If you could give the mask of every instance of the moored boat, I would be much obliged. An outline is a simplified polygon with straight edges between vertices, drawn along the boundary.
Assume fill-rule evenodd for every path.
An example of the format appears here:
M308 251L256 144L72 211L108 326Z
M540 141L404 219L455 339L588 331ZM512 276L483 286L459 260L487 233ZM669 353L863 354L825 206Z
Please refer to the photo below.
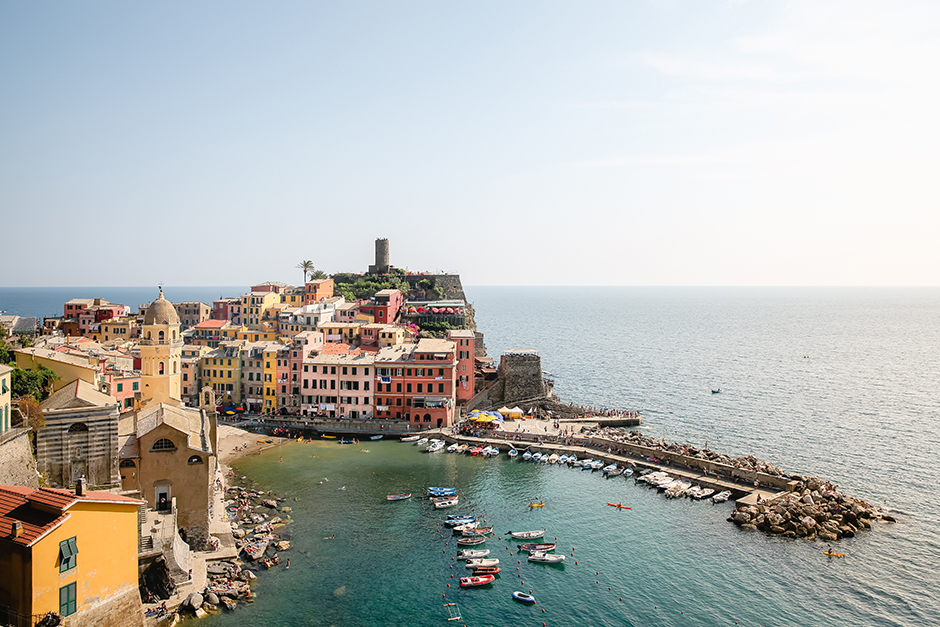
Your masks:
M529 543L517 546L518 550L531 553L534 552L545 552L552 551L556 548L556 543Z
M531 530L533 531L514 532L510 531L506 533L514 539L532 539L539 538L544 536L545 530Z
M523 460L527 461L531 460L532 454L530 451L525 451L522 455Z
M465 537L479 536L483 535L487 535L492 533L493 527L489 526L487 527L474 527L466 528L461 530L461 534Z
M391 501L402 500L410 498L413 495L410 493L406 493L402 494L388 495L387 500Z
M722 491L712 497L712 502L717 503L726 502L731 496L731 491Z
M510 458L514 458L518 456L519 454L518 450L517 450L513 448L508 452L508 457Z
M528 561L539 563L559 563L565 561L565 556L560 554L550 554L543 552L532 552L528 557Z
M452 507L458 505L458 501L457 497L452 499L433 503L436 509L442 509Z
M517 601L526 604L535 604L536 600L534 596L520 591L514 591L512 594L512 598Z
M457 540L457 546L474 546L485 543L488 537L480 535L476 536L466 537L462 537Z
M380 434L378 435L376 435L370 436L370 440L379 440L383 438L384 436Z
M501 572L501 567L484 567L474 569L474 574L479 575L495 575Z
M542 452L535 452L531 457L531 461L535 462L539 462L542 456Z
M454 442L446 448L446 452L451 453L456 452L459 447L459 443Z
M480 446L477 446L470 449L469 452L472 456L478 456L482 454L484 447Z
M493 567L498 566L500 560L497 558L479 558L477 559L469 559L466 564L466 568L472 569Z
M417 441L422 437L418 435L409 435L411 436L406 436L401 438L400 441L403 442L413 442ZM332 437L336 437L334 436L329 436Z
M495 579L495 575L489 574L487 575L474 576L461 578L459 579L461 587L478 587L492 583Z
M434 496L439 496L452 495L456 494L456 488L452 487L428 487L428 494Z
M557 464L560 458L558 454L557 453L553 453L549 458L549 463L552 464Z
M432 453L437 452L443 449L446 443L441 440L435 440L428 446L426 450L428 453Z
M457 559L460 560L481 559L486 557L492 552L488 549L468 549L466 550L459 550L457 554Z
M421 437L417 441L416 440L414 445L419 446L425 445L429 442L429 438L427 437Z

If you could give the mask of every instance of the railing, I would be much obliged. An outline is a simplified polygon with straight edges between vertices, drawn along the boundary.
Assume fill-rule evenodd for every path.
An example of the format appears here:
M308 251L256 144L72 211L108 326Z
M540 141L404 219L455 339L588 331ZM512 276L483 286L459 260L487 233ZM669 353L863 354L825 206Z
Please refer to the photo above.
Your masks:
M33 627L43 620L49 614L55 613L39 614L26 614L20 613L9 607L0 605L0 625L12 627Z

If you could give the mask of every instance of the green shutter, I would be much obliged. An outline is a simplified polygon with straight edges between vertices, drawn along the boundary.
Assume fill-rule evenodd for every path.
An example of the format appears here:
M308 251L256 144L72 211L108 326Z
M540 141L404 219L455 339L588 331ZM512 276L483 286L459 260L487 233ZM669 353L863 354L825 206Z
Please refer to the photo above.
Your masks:
M78 553L76 538L74 537L60 542L60 572L64 572L76 567L77 559L76 557Z
M75 613L77 608L77 584L74 582L60 588L60 608L59 613L63 616L69 616Z

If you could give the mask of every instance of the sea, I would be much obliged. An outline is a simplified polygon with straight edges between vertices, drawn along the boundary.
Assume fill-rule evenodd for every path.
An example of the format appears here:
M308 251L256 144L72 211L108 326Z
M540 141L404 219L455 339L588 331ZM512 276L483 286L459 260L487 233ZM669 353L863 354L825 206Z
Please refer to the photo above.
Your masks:
M383 440L343 446L327 440L290 444L236 461L234 470L261 488L285 496L292 522L285 530L293 545L278 568L258 574L253 603L200 622L220 626L279 625L344 626L402 625L793 626L845 625L910 626L940 625L940 504L940 387L940 288L578 287L469 287L465 288L491 358L509 349L536 349L560 399L578 405L639 410L644 434L737 455L753 455L789 472L820 476L847 493L889 510L898 520L837 543L845 558L827 558L824 543L776 538L740 530L726 520L734 505L668 499L623 477L604 479L599 473L513 461L425 453L411 444ZM468 572L456 559L455 537L439 523L451 511L477 514L498 532L486 545L503 568L496 582L484 588L461 589L456 580ZM567 559L562 566L528 564L505 532L542 528ZM457 487L462 503L452 510L433 511L420 496L430 484ZM511 600L512 591L532 592L538 603L526 607ZM72 288L55 308L70 297L107 295ZM412 499L389 503L385 495L413 491ZM9 309L6 289L0 287L0 309ZM457 609L461 620L448 623L449 611ZM608 508L607 502L621 503L633 509ZM536 498L546 507L527 507Z

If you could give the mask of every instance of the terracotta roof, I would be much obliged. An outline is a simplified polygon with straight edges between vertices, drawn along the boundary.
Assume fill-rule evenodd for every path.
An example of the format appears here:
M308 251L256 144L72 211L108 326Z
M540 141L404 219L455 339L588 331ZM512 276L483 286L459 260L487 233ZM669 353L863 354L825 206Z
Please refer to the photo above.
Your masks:
M137 506L145 502L107 492L91 491L81 498L67 490L47 488L37 490L20 486L0 486L0 538L12 542L26 546L30 546L68 519L69 515L66 510L78 502L105 502L124 503ZM22 523L22 534L17 538L12 537L14 523L18 521ZM30 504L36 504L43 507L34 507Z
M225 320L210 319L201 322L194 327L197 329L216 329L224 327L225 325L229 324L229 321Z

